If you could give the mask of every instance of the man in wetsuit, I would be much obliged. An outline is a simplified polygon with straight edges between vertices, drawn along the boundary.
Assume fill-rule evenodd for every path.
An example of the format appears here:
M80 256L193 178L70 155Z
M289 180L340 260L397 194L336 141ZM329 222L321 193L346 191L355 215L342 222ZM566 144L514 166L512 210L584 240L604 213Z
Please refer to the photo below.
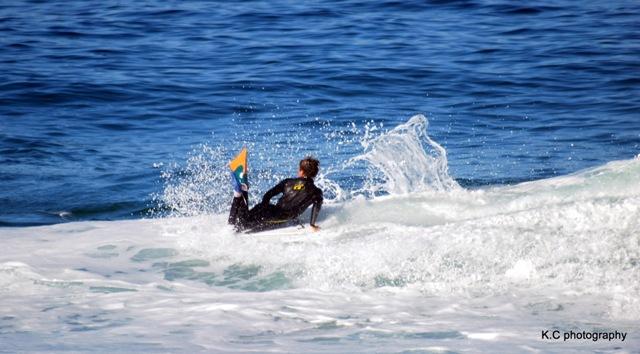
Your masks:
M320 229L316 224L323 200L322 191L313 183L319 169L319 161L312 157L307 157L299 162L298 177L285 179L265 193L260 204L256 205L249 211L248 206L248 197L247 186L243 185L241 191L235 191L228 222L236 227L238 231L247 230L260 231L296 218L304 212L309 206L313 205L311 213L310 226L314 232ZM278 194L283 194L274 206L270 200Z

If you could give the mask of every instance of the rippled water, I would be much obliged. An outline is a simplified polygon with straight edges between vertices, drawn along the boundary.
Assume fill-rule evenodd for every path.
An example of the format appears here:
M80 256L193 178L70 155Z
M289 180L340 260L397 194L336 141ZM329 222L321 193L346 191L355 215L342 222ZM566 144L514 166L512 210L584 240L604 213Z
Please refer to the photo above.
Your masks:
M371 120L390 128L421 112L430 118L430 135L448 150L451 175L465 186L510 183L553 176L637 155L640 143L639 20L640 6L637 1L540 2L533 5L502 1L271 2L218 3L193 1L97 2L74 1L56 2L27 1L0 3L0 225L48 224L71 220L137 218L156 206L151 195L165 189L160 173L173 163L183 164L192 150L202 143L234 150L247 143L256 154L269 154L269 158L254 157L254 169L266 171L266 175L289 174L288 156L311 152L322 158L324 168L338 169L343 162L363 151L349 124L362 128ZM363 177L358 170L335 174L334 179L345 187L358 187Z

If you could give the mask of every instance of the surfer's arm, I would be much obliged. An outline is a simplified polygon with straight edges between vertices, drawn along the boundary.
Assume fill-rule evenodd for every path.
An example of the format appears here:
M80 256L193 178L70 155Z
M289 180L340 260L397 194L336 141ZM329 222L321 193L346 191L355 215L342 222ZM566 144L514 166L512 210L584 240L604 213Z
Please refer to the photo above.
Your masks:
M269 204L271 199L275 196L284 192L285 182L286 184L286 179L282 181L265 193L262 199L262 204Z
M313 206L311 212L311 217L310 224L313 228L317 227L316 223L323 201L323 197L321 189L317 189L316 194L314 197Z

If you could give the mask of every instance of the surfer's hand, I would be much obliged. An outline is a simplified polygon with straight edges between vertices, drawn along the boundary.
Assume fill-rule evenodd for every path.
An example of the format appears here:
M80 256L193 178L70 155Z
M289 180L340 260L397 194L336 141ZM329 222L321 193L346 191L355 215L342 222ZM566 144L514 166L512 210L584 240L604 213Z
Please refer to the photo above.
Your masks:
M320 231L320 227L316 225L310 225L312 231L315 232Z

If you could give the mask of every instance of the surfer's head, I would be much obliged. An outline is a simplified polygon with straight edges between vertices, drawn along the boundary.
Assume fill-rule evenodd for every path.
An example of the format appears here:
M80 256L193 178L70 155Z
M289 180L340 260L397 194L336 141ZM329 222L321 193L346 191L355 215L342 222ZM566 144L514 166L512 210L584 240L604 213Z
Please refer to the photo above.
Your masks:
M315 178L319 170L319 161L312 156L308 156L300 161L299 166L299 173L300 177Z

